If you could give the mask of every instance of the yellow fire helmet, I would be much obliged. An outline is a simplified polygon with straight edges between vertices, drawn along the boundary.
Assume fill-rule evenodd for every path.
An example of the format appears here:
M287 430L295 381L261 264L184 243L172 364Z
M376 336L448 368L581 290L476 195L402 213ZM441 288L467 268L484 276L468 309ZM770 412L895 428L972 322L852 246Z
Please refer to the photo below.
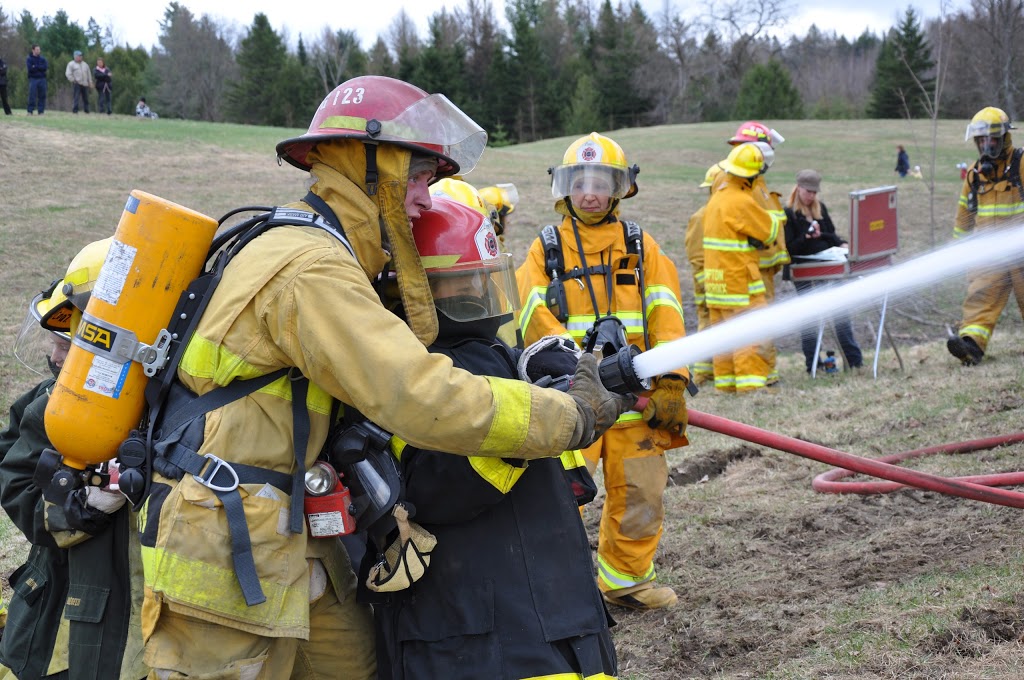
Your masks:
M638 192L636 177L639 172L638 165L629 166L622 148L615 141L595 132L572 143L565 152L561 165L548 169L552 176L552 195L556 198L563 198L582 188L585 192L607 195L613 199L630 198Z
M442 178L430 186L431 197L446 197L476 210L486 217L491 218L492 214L481 195L475 187L461 179L449 178Z
M757 143L748 142L735 146L726 159L721 162L722 169L732 175L748 179L756 177L763 172L765 163L764 155L762 150Z
M701 188L707 188L711 187L718 175L722 172L722 168L720 164L716 163L708 168L705 174L703 182L698 186Z
M511 183L500 183L493 186L484 187L479 190L480 197L493 208L501 219L513 212L519 201L519 196L518 191L515 185Z
M45 329L56 332L73 332L77 319L86 306L107 255L112 239L108 238L89 243L73 258L63 279L58 282L49 297L44 297L44 293L40 293L33 301L33 305L38 315L38 322Z
M965 141L973 139L977 147L981 158L997 159L1011 146L1012 142L1009 131L1016 128L1011 124L1010 118L1002 109L990 106L984 108L975 114L968 126L965 135Z

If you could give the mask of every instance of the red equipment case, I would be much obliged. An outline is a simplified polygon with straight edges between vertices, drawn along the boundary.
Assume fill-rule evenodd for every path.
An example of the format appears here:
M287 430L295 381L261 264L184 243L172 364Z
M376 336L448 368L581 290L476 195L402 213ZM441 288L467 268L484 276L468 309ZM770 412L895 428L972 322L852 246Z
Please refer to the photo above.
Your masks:
M843 279L892 265L892 256L898 249L898 215L896 186L885 186L850 192L850 224L849 253L847 262L820 261L795 263L790 266L791 277L794 281Z

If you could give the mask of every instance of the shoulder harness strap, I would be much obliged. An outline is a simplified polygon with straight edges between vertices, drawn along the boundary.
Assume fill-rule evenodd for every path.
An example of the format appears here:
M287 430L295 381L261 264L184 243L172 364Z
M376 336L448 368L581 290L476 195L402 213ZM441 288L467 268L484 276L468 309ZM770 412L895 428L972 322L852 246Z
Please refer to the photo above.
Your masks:
M354 258L354 252L336 215L324 201L311 192L303 199L321 214L289 208L276 207L241 224L215 239L207 258L214 261L183 293L168 329L176 345L170 353L170 360L145 389L149 407L147 445L150 466L179 479L186 473L191 473L197 481L211 489L222 500L228 523L234 568L247 605L252 606L266 601L255 567L250 538L238 485L244 483L268 483L290 494L290 532L304 532L304 496L305 458L310 432L310 419L306 404L309 380L302 375L291 379L292 397L294 472L290 475L262 468L225 461L211 455L201 456L187 449L176 450L159 462L151 459L154 441L200 416L249 395L291 372L287 367L251 380L237 380L192 400L165 417L162 413L182 355L230 260L247 244L270 228L287 225L316 227L331 233ZM149 475L142 497L148 495Z

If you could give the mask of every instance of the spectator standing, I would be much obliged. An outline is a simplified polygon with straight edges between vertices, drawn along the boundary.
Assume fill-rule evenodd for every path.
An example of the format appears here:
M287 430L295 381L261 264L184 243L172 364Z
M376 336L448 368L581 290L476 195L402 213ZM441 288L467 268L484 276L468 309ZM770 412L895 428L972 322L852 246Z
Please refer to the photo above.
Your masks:
M2 102L5 115L12 115L12 111L9 104L7 89L7 73L8 67L2 58L0 58L0 102Z
M105 66L105 60L102 58L97 58L96 66L93 71L93 75L98 95L97 109L99 113L107 113L108 115L112 113L111 102L112 104L112 74L110 69Z
M906 176L910 170L909 157L903 145L898 145L897 163L895 169L895 171L901 178Z
M28 97L27 110L30 116L35 108L41 116L45 110L47 94L47 83L48 61L41 54L41 49L38 44L34 44L31 49L31 53L26 57L26 66L28 82Z
M94 87L92 72L87 63L83 60L83 56L81 51L75 49L72 60L68 62L65 73L66 77L73 87L73 113L78 114L80 103L85 113L89 113L89 90Z
M786 203L787 221L785 227L787 249L794 258L819 253L831 247L843 245L847 242L838 236L825 204L818 199L821 177L816 170L806 169L797 173L795 185ZM850 367L859 369L862 365L862 353L854 338L851 322L848 315L836 315L833 321L839 343ZM801 333L801 343L807 371L809 374L818 358L816 354L817 334L813 328L804 328ZM797 294L801 295L826 282L820 281L793 281Z

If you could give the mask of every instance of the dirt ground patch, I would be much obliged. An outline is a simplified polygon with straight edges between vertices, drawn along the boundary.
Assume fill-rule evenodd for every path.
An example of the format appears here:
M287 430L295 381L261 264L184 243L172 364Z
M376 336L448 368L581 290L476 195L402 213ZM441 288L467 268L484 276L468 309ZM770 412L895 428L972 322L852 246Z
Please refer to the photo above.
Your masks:
M996 582L971 595L982 599L979 606L955 607L957 574L981 565L1019 564L1020 510L986 505L917 489L872 496L823 496L811 491L808 463L760 447L745 444L686 457L670 469L670 487L666 493L666 529L657 561L659 579L677 588L678 606L662 612L639 613L618 608L612 611L619 624L614 628L622 678L900 677L913 678L972 677L959 674L968 660L986 668L984 677L1020 677L998 674L999 661L984 659L998 648L1012 648L1019 659L1024 628L1024 595L1003 592ZM588 510L587 520L596 550L597 508ZM885 655L868 653L862 643L868 640L890 649ZM934 619L922 629L917 616ZM709 494L701 490L716 485L724 488ZM931 659L922 669L922 655Z

